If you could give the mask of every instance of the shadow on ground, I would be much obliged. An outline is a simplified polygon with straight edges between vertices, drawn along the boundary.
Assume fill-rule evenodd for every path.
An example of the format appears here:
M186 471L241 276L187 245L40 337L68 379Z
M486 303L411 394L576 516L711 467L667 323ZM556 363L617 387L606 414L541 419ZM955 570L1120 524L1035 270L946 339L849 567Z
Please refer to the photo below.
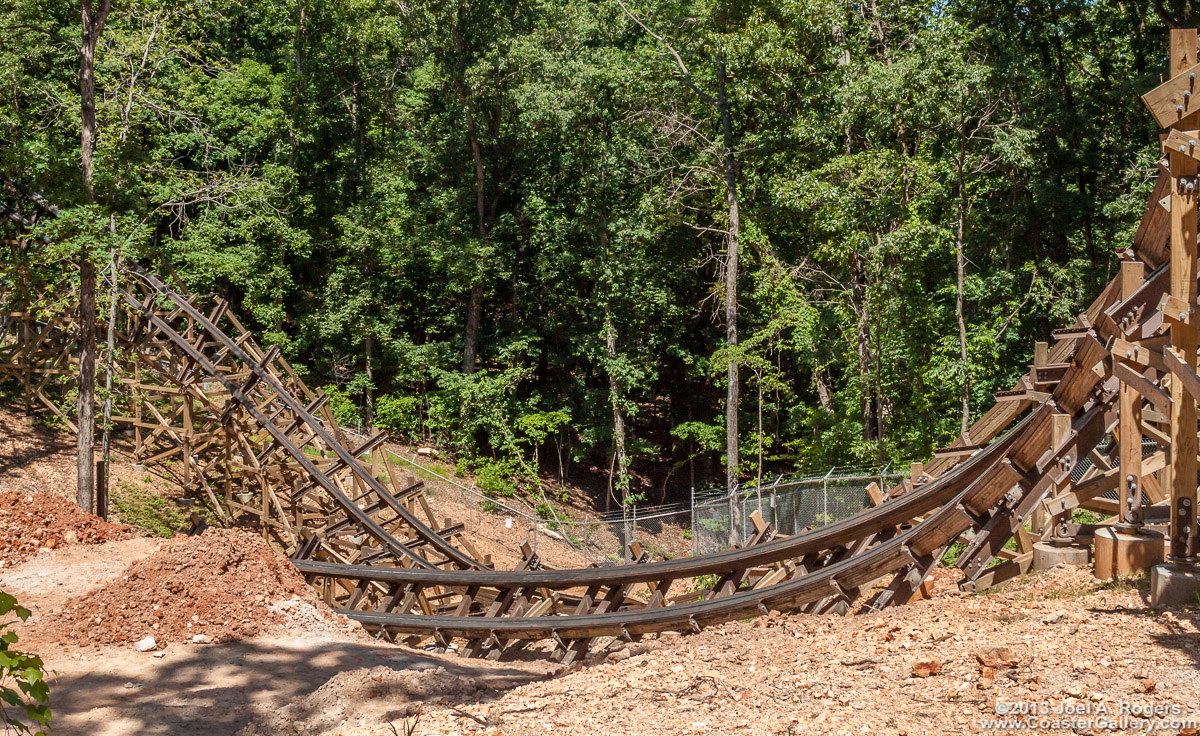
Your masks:
M383 665L395 670L421 670L444 667L451 676L475 679L487 691L500 691L546 677L544 668L515 665L480 666L478 661L437 658L412 649L341 641L323 642L259 639L211 645L171 646L161 660L131 650L88 652L89 663L69 658L50 662L57 675L50 685L54 732L60 736L106 736L110 734L204 734L214 736L236 733L258 715L272 711L311 693L340 672ZM396 718L401 717L405 703L418 703L430 697L428 692L398 693L390 695L397 705ZM97 673L97 660L101 661L111 656L111 669Z
M0 477L44 460L49 457L65 456L74 453L74 443L67 434L30 425L19 419L15 413L8 413L3 418L9 426L2 428L7 441L0 444Z

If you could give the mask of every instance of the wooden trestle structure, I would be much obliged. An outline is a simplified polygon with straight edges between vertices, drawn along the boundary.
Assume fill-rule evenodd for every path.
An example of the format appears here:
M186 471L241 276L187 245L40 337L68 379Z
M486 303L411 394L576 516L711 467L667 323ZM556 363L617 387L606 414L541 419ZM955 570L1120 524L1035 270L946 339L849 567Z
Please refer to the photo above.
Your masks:
M1097 510L1128 531L1169 523L1171 557L1190 561L1196 556L1196 395L1200 395L1196 363L1196 175L1200 152L1191 105L1197 47L1195 30L1173 32L1172 79L1145 97L1151 110L1170 131L1154 194L1115 279L1074 323L1036 346L1029 371L956 441L870 507L848 519L786 538L758 520L756 533L739 548L713 555L616 567L550 570L527 552L516 570L496 570L465 543L461 525L439 524L421 495L420 483L400 475L380 450L383 434L355 445L340 432L323 396L305 386L275 348L262 349L221 299L188 293L182 285L131 262L122 263L117 281L115 425L133 429L135 457L205 501L223 523L254 527L285 552L331 604L384 638L426 638L445 648L457 639L464 655L498 657L534 640L549 640L565 662L580 657L600 638L689 631L770 611L842 612L864 595L874 608L908 602L951 543L966 543L957 559L964 589L986 588L1030 570L1036 543L1090 543L1099 525L1071 523L1073 509ZM67 263L51 273L14 270L32 246L28 226L55 213L43 199L8 181L6 272L0 272L0 375L22 398L26 413L51 412L72 425L63 407L75 373L74 273ZM672 583L691 580L691 592L672 596Z

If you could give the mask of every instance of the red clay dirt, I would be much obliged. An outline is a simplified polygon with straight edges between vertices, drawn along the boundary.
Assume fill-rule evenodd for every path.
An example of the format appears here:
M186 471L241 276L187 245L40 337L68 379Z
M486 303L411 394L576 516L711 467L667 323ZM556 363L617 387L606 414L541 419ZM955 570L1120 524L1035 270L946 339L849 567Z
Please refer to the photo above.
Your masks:
M134 534L132 527L110 523L84 511L71 501L42 493L21 493L4 491L0 493L0 567L10 567L20 563L37 554L40 549L50 549L69 544L97 544L131 538Z
M297 617L307 617L306 624L346 629L347 621L329 611L290 563L258 536L239 530L209 529L196 537L180 536L163 543L157 551L133 563L104 586L66 602L51 626L51 634L63 643L130 644L152 635L159 646L173 642L189 642L197 635L205 635L212 641L248 638L267 631L273 624L296 623Z

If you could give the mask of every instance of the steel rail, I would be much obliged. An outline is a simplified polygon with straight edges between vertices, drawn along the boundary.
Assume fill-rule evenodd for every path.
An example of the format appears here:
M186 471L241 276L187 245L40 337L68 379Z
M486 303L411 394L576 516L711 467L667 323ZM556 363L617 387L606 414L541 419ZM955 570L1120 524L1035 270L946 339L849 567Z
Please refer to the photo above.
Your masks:
M769 610L789 610L866 583L917 562L910 550L911 543L936 530L956 511L956 505L968 492L965 488L954 500L913 528L860 554L784 582L757 590L745 591L718 598L657 608L579 615L501 618L400 614L359 611L341 611L344 615L363 624L369 630L385 629L388 633L419 634L474 638L486 636L514 639L554 638L575 640L605 636L635 635L674 630L685 631L752 615L757 616Z
M702 556L610 568L581 568L562 570L507 571L492 570L452 571L437 569L388 568L373 566L295 560L294 564L304 574L393 583L415 583L425 585L462 585L492 587L511 587L526 586L562 589L584 586L646 583L669 578L680 578L739 571L837 547L913 520L944 505L955 495L969 488L982 474L972 474L972 469L989 466L1001 457L1036 420L1040 409L1030 413L1008 433L944 475L909 493L841 520L800 535L779 538L762 544Z
M256 403L247 399L240 389L188 341L171 328L169 324L129 293L124 291L122 298L126 305L151 323L189 357L201 367L210 378L219 382L256 420L271 435L338 504L346 513L350 515L375 539L396 555L407 558L422 567L432 567L431 563L398 541L365 513L322 472L312 462L258 407ZM340 448L339 444L331 443L332 446Z
M339 442L259 363L242 350L239 345L215 325L188 300L134 263L128 263L127 268L160 294L169 298L256 375L261 383L274 391L281 401L336 453L338 457L375 495L403 518L425 542L457 564L470 569L482 569L483 565L449 543L397 501L372 474L364 470L352 453ZM323 488L361 513L304 455L302 451L292 445L257 408L255 403L248 400L238 391L235 397L305 468ZM230 389L237 389L184 338L130 295L126 293L127 304L156 321L156 325L193 360L203 359L206 372ZM410 550L372 521L367 527L377 539L395 550L404 548L406 557L421 561L421 567L431 567L430 563Z
M363 624L367 629L386 633L466 638L579 640L601 636L626 636L674 630L687 631L772 610L787 610L850 590L919 562L912 550L917 547L938 547L964 532L975 520L963 511L965 502L986 479L988 470L1006 459L1011 440L999 455L978 455L959 467L971 467L974 480L933 513L908 530L865 551L794 578L764 588L734 593L728 596L655 608L630 609L613 612L536 617L434 616L369 611L343 610L344 615ZM1084 424L1072 432L1078 438L1094 436L1095 424L1104 425L1105 412L1085 411ZM1037 428L1037 413L1054 408L1045 403L1005 436L1025 435ZM1069 442L1050 453L1054 458L1072 452ZM1046 492L1041 483L1029 493ZM567 572L573 575L581 571L551 571L551 575ZM569 575L558 578L565 588ZM476 580L478 573L462 573ZM415 577L426 576L422 570Z

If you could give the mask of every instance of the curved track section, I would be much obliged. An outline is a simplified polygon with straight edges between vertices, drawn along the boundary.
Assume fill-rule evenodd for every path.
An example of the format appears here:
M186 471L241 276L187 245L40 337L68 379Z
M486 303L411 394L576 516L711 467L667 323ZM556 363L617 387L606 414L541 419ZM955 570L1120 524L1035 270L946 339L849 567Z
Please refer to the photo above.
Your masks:
M374 461L372 452L386 440L381 434L353 447L339 431L323 397L309 390L273 348L263 351L222 300L195 296L136 264L126 262L112 291L119 305L113 325L120 396L115 422L133 431L140 460L206 501L225 524L255 527L284 550L327 601L381 636L427 638L446 648L457 638L465 655L503 656L533 640L551 640L560 659L575 660L602 637L630 638L666 631L686 632L768 611L843 612L861 598L873 609L910 601L951 543L964 541L958 560L965 588L994 584L1028 569L1031 542L1064 530L1047 528L1056 508L1092 504L1108 483L1117 394L1123 383L1142 385L1150 403L1166 365L1133 374L1111 356L1126 341L1155 339L1164 324L1156 307L1169 281L1160 267L1126 300L1116 279L1070 329L1057 331L1054 348L1040 347L1030 371L965 433L924 467L924 472L890 490L883 502L845 520L793 537L781 537L758 519L756 533L740 548L708 556L611 568L549 570L529 553L514 571L493 570L454 526L440 528L430 511L420 518L420 483ZM0 284L4 321L0 325L0 375L21 387L27 413L40 407L71 420L58 398L69 385L75 331L69 267L11 272ZM55 213L44 201L9 181L13 199L0 207L12 226L10 263L23 263L29 226ZM1152 265L1163 261L1153 205L1134 244ZM1015 536L1017 552L1004 548Z

